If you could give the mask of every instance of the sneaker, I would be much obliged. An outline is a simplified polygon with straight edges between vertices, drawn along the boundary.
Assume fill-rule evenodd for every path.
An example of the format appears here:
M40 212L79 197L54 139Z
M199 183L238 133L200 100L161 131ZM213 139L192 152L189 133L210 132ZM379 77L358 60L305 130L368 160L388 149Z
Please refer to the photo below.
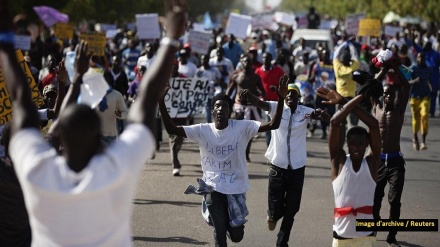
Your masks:
M175 170L174 168L172 172L173 176L180 176L180 169L176 168Z
M428 149L426 144L424 143L422 143L420 149L423 150L427 150Z
M419 151L420 149L419 142L418 141L413 139L413 146L414 150Z
M267 217L267 221L268 229L271 231L273 231L276 227L277 222L273 220L268 216Z

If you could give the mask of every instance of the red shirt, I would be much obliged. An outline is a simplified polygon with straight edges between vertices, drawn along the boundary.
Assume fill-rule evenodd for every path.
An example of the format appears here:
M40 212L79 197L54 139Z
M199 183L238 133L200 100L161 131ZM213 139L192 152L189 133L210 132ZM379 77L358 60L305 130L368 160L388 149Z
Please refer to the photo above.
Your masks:
M270 70L265 70L263 65L255 70L255 73L260 76L264 89L266 93L266 98L265 100L273 101L277 101L278 100L278 96L275 91L269 90L272 85L277 87L279 83L279 79L285 74L282 68L276 65L273 65Z

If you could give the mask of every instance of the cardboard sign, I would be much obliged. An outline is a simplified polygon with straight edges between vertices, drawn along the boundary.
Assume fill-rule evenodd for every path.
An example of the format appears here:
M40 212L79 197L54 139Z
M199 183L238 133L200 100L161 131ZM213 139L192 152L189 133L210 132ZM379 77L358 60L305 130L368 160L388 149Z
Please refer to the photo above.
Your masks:
M252 27L252 30L262 29L275 30L279 27L278 26L274 21L274 18L272 14L260 14L258 15L254 15L253 14L251 23Z
M74 31L74 27L72 25L63 23L57 23L54 27L54 36L62 40L69 40L73 38Z
M160 38L160 34L159 23L158 15L159 14L156 13L152 14L136 14L136 22L139 39L156 39Z
M381 28L381 20L379 19L361 19L359 23L359 29L358 36L363 36L378 37L380 36Z
M31 36L23 35L16 35L15 38L15 48L18 49L28 51L30 50L31 42Z
M28 84L31 90L31 94L32 100L35 104L38 107L44 104L44 100L41 96L36 83L28 66L24 59L23 55L21 50L17 50L16 53L17 60L25 74ZM8 91L7 92L6 84L2 75L2 71L0 69L0 126L10 121L12 117L12 106Z
M237 14L235 13L230 13L228 21L226 27L225 34L232 34L237 38L246 39L246 35L248 31L248 28L251 23L252 17L250 16Z
M289 26L293 26L296 24L295 15L291 13L281 12L275 12L274 17L276 22Z
M188 42L191 46L191 50L199 54L207 54L207 53L209 49L209 42L211 38L211 33L207 32L203 32L192 30L190 30L188 34Z
M360 20L365 18L366 17L365 13L354 13L352 14L348 14L345 20L345 24L346 32L350 35L357 35L359 31L359 22Z
M106 37L105 34L99 33L95 33L97 34L81 34L81 39L85 40L88 44L88 51L97 56L104 56L105 54Z
M395 37L397 32L398 33L402 32L402 27L398 26L385 25L384 30L384 34L389 37Z
M189 116L194 116L200 114L204 112L208 97L209 92L208 91L209 79L203 78L171 78L169 81L170 88L165 97L164 101L171 118L185 118Z

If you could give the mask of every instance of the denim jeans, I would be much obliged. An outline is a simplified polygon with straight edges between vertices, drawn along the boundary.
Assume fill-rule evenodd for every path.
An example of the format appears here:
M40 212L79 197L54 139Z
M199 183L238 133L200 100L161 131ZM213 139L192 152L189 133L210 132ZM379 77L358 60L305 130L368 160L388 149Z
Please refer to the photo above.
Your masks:
M374 198L373 215L375 219L380 219L380 215L381 203L384 196L384 191L387 184L389 182L388 200L390 207L389 218L395 220L400 218L401 198L402 193L404 185L405 175L405 162L403 157L397 157L386 160L381 158L381 163L378 170L378 178ZM389 237L394 238L397 233L396 231L389 231Z
M276 246L287 247L294 220L294 217L300 208L305 172L305 166L301 168L292 170L293 169L285 169L272 165L271 164L269 175L268 202L269 209L267 210L268 215L272 220L277 221L282 218L283 218L279 232L277 236L277 241Z
M244 234L244 225L237 227L231 227L230 222L228 210L228 200L226 195L215 191L205 196L206 205L207 205L211 220L213 224L214 228L214 238L216 247L227 247L227 235L231 240L231 241L236 243L242 241Z

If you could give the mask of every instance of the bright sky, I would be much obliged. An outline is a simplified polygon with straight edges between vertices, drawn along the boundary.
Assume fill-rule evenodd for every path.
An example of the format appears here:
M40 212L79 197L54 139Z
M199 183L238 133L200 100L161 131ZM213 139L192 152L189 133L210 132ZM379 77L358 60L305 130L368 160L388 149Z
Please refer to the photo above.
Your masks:
M258 11L262 11L263 9L263 0L245 0L246 4L251 7ZM272 8L278 6L281 2L283 0L266 0L267 5L271 6Z

